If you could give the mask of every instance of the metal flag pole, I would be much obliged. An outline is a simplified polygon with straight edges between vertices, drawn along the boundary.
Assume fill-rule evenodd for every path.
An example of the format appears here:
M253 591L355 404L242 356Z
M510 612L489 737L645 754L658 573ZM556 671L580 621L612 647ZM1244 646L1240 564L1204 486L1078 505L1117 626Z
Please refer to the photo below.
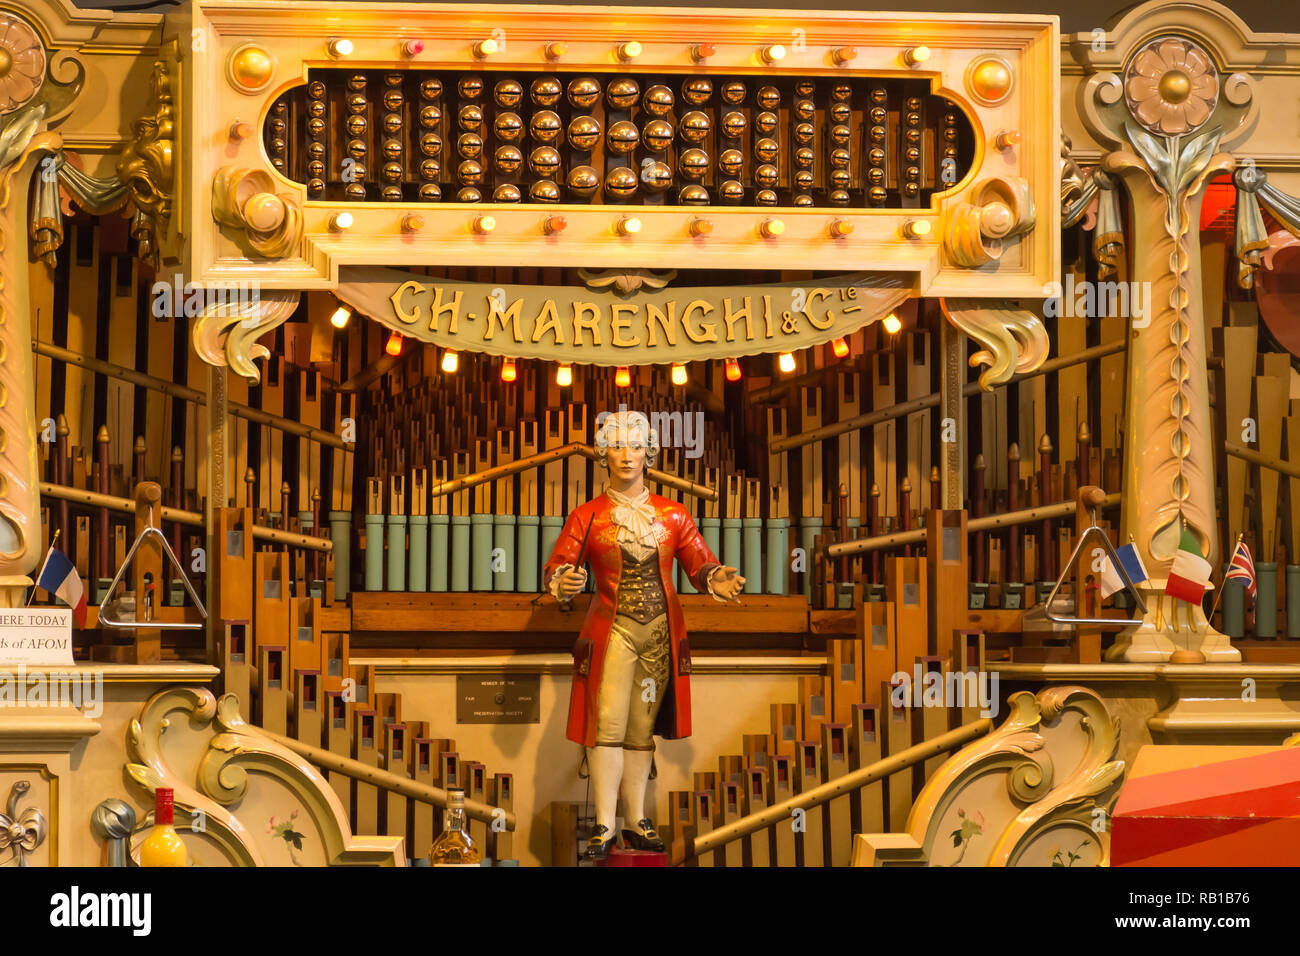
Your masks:
M56 529L48 550L45 555L30 592L26 602L25 607L30 607L31 603L34 599L35 593L39 586L39 582L61 533L61 529Z

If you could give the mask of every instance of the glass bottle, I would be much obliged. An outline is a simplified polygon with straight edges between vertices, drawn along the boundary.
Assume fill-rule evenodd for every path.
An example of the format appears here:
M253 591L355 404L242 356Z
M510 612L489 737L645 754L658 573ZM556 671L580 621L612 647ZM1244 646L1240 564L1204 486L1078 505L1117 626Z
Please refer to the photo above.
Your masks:
M443 832L433 843L430 855L431 866L480 866L483 858L481 850L476 846L468 835L464 802L464 790L450 787L447 791L447 801L443 823Z
M140 866L145 867L184 867L188 865L187 850L173 825L174 813L174 792L172 788L158 787L155 794L155 825L142 845L140 852Z

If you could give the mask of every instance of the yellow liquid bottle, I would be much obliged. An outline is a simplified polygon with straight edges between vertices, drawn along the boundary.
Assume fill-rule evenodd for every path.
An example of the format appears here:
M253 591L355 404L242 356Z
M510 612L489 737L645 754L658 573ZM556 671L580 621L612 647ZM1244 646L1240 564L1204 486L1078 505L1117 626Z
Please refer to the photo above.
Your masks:
M464 790L451 788L447 792L447 804L444 816L443 832L433 843L430 855L431 866L480 866L483 858L481 851L468 836L464 806Z
M140 852L140 866L145 867L184 867L188 865L187 850L173 825L174 805L174 793L172 788L158 788L156 792L155 815L155 825L142 845Z

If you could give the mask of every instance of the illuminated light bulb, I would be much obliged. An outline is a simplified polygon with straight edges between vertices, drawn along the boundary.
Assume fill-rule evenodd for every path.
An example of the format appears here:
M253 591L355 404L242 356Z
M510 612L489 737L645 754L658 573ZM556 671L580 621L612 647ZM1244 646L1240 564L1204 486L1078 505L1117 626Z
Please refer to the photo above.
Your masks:
M841 359L848 356L850 352L850 347L845 338L840 337L832 340L832 349L834 356Z
M832 222L829 227L829 233L831 237L837 239L846 237L854 231L854 224L848 220L839 219Z
M422 40L416 39L408 39L402 45L402 54L410 58L416 56L422 52L424 48L424 44Z
M615 375L615 383L617 387L625 388L631 385L630 369L627 367L617 367Z
M784 59L786 55L786 51L785 47L779 44L774 44L763 48L760 52L760 56L763 61L770 64Z
M931 223L926 220L908 220L902 224L901 231L904 237L910 239L919 239L929 235L932 229Z
M234 141L242 141L247 139L253 135L253 128L249 123L236 121L231 127L229 133L229 138Z
M517 375L517 371L515 363L513 359L505 359L502 366L500 376L502 381L508 383L516 381Z
M760 224L759 231L762 236L769 238L778 237L783 234L785 227L783 221L779 219L769 219L764 221Z
M883 321L883 325L886 331L890 334L896 334L901 330L902 326L901 321L896 314L891 312L887 315Z
M472 227L473 231L480 234L486 234L492 232L496 227L496 223L495 218L489 215L479 215L473 220Z
M572 384L572 366L566 363L559 366L556 373L556 382L559 387L570 387Z
M640 232L642 225L641 220L635 217L628 216L622 218L616 223L615 228L618 234L627 236L636 234Z
M330 217L329 226L332 231L340 232L351 228L354 220L352 214L347 212L339 212Z
M637 41L633 40L624 43L619 46L617 52L618 57L622 60L627 61L635 58L642 53L642 45Z
M401 354L403 347L403 337L398 331L392 331L386 343L385 348L386 353L390 356L396 357Z
M545 234L550 235L556 234L564 230L567 225L567 218L559 215L547 216L543 224L543 230Z
M339 58L351 55L354 49L352 41L345 38L337 38L329 40L327 48L330 57Z
M403 217L401 224L402 231L408 233L415 233L421 231L424 227L425 221L423 216L412 214Z
M832 53L832 58L838 66L856 59L858 52L857 48L850 46L835 49Z
M562 42L555 42L548 44L545 48L545 56L549 59L553 60L558 59L565 55L568 50L567 44Z
M453 374L458 370L458 354L454 349L449 349L444 352L441 364L441 368L444 373Z
M713 224L711 220L704 218L696 218L691 220L689 227L690 234L694 237L700 237L709 235L713 230Z
M673 385L678 386L683 386L687 384L687 372L684 364L678 363L674 363L672 367L671 378Z
M340 330L346 327L352 314L351 310L346 306L340 305L331 316L330 321L332 326Z
M742 373L740 365L737 359L726 359L725 366L725 376L728 382L735 382L741 379Z
M929 48L922 45L904 51L903 56L904 62L909 66L915 66L928 60L931 56L931 52Z
M795 360L793 354L789 352L782 352L779 356L779 370L784 373L789 373L794 371L796 366Z
M1020 144L1021 140L1021 135L1019 131L1015 130L1005 130L998 133L995 138L995 147L1000 150L1008 150Z
M473 44L472 50L475 57L482 58L498 53L499 45L496 40L492 38L481 40Z
M711 43L694 44L690 49L690 55L695 62L700 62L716 54L716 46Z

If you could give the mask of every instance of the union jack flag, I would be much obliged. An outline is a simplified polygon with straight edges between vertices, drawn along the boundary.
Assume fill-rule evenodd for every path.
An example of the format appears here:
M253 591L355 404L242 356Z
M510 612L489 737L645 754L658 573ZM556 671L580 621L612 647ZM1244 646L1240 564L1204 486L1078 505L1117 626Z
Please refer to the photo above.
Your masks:
M1251 554L1246 544L1242 541L1238 541L1228 570L1225 576L1225 583L1229 580L1238 580L1243 582L1249 589L1252 599L1255 599L1257 590L1255 570Z

